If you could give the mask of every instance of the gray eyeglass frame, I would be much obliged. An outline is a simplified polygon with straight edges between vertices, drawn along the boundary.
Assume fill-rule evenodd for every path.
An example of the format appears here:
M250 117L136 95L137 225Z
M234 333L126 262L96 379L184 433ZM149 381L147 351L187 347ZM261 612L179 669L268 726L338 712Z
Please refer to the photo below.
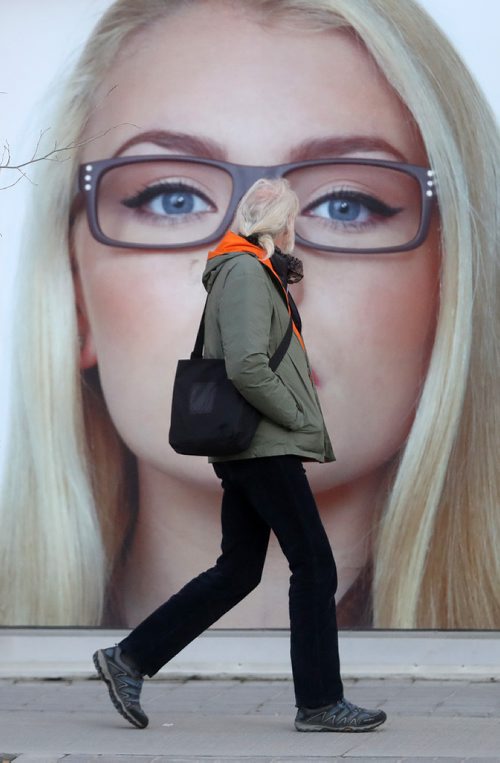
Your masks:
M85 204L89 228L93 237L100 243L116 248L154 251L159 250L166 251L206 246L223 237L233 218L239 201L254 182L261 178L280 178L295 170L310 167L330 165L352 165L384 167L409 175L418 181L421 195L421 215L419 228L414 238L406 244L392 247L353 249L314 244L296 233L295 239L297 243L311 249L322 251L365 254L405 252L416 248L422 244L428 234L433 203L435 198L435 183L433 170L427 167L384 160L354 159L347 158L310 160L267 166L242 165L205 158L181 155L162 155L128 156L87 162L79 166L78 187ZM134 244L115 240L105 235L99 225L97 207L99 185L103 176L109 171L120 166L160 161L177 162L188 162L215 167L224 171L231 176L233 183L232 193L225 216L216 231L208 237L184 244Z

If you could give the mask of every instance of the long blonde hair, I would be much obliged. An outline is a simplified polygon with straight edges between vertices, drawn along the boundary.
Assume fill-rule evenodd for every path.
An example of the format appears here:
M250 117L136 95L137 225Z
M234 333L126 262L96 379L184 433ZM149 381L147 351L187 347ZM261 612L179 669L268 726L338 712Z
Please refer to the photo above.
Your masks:
M442 260L439 314L433 351L410 434L400 454L398 466L375 536L373 593L375 626L390 628L500 628L500 592L499 407L498 276L499 140L491 113L463 63L426 13L411 0L232 0L255 18L310 30L344 29L361 40L415 120L437 179L443 256ZM96 380L78 373L78 341L69 247L68 218L79 154L76 147L64 162L46 165L39 174L36 206L30 212L31 232L19 267L9 446L0 504L0 594L2 624L89 625L101 623L110 579L131 524L135 503L132 462L109 417ZM63 92L53 128L60 146L79 147L97 87L129 38L175 12L181 12L200 0L117 0L100 20Z

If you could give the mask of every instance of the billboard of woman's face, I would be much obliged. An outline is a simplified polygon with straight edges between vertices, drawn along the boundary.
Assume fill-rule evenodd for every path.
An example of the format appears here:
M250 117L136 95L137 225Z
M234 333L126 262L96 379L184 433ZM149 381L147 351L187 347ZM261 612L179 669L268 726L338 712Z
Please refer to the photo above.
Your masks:
M90 168L100 159L149 157L113 178L134 227L177 230L223 210L209 172L189 163L189 157L265 168L292 162L332 159L366 161L352 178L346 167L334 181L327 172L288 177L301 199L301 216L315 217L326 242L341 225L354 242L360 236L374 248L387 217L415 217L417 229L425 207L431 215L426 239L407 251L345 252L298 243L294 253L303 260L305 279L290 289L299 308L312 371L337 460L328 464L307 464L307 472L335 555L339 574L338 619L342 627L499 627L500 611L473 623L467 593L455 576L463 561L465 533L477 523L478 544L467 551L471 570L479 564L494 495L487 496L463 463L472 422L480 419L468 397L478 360L469 351L473 326L491 382L482 404L493 399L495 359L487 350L486 321L466 298L469 256L489 258L486 237L473 239L454 198L468 182L466 143L457 117L456 137L435 123L444 99L422 72L437 60L418 67L406 54L401 73L382 43L382 21L370 4L342 19L336 3L312 20L306 8L294 12L280 0L261 8L250 2L165 3L166 12L133 11L131 2L117 1L129 13L128 27L97 35L55 127L67 152L45 172L33 196L39 199L40 228L34 231L19 269L27 292L17 300L27 317L24 327L14 324L12 345L19 358L19 385L11 391L13 419L19 422L7 448L6 496L18 495L17 521L25 524L31 542L25 567L12 561L17 599L6 605L3 624L133 626L191 578L214 563L220 547L220 484L205 459L177 455L168 443L171 390L177 360L191 351L205 298L201 278L207 255L207 245L155 251L98 242L75 179L78 164ZM218 627L288 627L288 570L277 541L271 542L261 586L217 623ZM425 202L403 191L411 176L390 169L373 177L371 160L432 169ZM417 7L402 2L407 18L407 52L416 44ZM451 82L452 111L465 113L468 97ZM11 497L4 525L22 550ZM43 566L54 572L41 598L34 583ZM477 424L475 453L488 449L488 434ZM485 485L498 481L498 468L482 461ZM101 227L107 213L102 183L96 215ZM485 109L480 115L492 146L497 139ZM349 202L348 220L333 199L341 191ZM463 158L460 180L449 179L449 165ZM375 31L363 38L362 27L370 18ZM478 573L477 584L484 591L488 581ZM414 91L420 76L420 107Z

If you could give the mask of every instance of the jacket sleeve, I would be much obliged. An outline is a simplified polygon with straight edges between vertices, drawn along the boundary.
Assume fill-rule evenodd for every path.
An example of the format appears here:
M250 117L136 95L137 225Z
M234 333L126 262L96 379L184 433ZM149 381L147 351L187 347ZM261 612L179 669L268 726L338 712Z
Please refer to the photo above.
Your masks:
M269 291L268 277L259 262L250 256L239 258L228 272L220 298L218 316L227 375L241 394L266 417L288 430L299 430L304 425L304 415L295 398L277 374L270 369L268 351L273 305Z

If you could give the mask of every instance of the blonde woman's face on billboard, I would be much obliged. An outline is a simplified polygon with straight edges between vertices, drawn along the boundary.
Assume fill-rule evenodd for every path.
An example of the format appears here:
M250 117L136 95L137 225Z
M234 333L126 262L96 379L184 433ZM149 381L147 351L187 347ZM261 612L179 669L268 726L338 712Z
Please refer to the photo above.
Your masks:
M383 159L426 165L427 161L409 117L360 45L342 33L330 31L317 34L258 25L232 9L205 3L162 22L130 43L101 85L86 136L90 140L82 161L141 154L193 154L189 140L160 145L142 133L162 131L190 136L216 144L219 159L242 164L271 165L294 160L307 142L329 138L367 139L347 156ZM398 451L408 432L431 350L437 298L438 242L433 230L425 244L412 252L387 255L347 255L301 250L295 252L303 259L305 278L293 291L302 314L305 338L338 462L332 465L309 467L313 488L320 492L357 480L381 468ZM218 484L205 462L176 455L168 445L170 394L177 359L189 356L204 300L201 278L207 249L154 253L105 247L92 238L83 215L76 225L76 248L83 307L88 321L85 363L97 362L108 407L122 437L148 469L218 489Z

